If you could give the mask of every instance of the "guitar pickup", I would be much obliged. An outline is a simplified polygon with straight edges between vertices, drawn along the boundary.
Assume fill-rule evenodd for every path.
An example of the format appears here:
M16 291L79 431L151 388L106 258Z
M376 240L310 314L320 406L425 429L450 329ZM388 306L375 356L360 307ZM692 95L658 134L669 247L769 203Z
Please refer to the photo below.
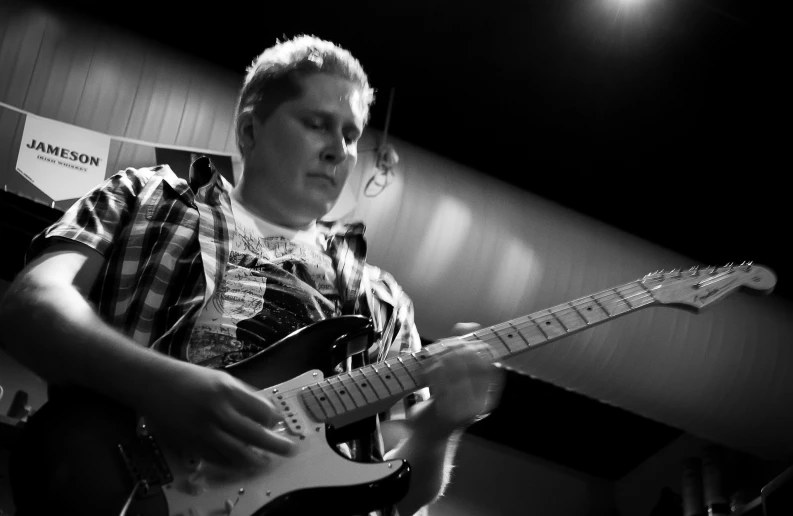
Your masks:
M147 435L125 444L118 444L118 449L126 469L133 481L133 485L139 485L136 494L136 498L145 498L157 494L159 488L172 482L174 478L160 448L152 436Z

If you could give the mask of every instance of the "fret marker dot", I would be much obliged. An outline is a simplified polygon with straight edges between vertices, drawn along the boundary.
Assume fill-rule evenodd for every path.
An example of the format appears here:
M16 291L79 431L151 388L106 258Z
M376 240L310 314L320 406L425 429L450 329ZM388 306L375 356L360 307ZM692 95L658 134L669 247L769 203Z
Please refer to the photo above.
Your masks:
M319 401L325 401L326 398L323 396L322 395L319 399L321 400Z
M588 311L592 311L592 307L590 306L588 307L587 308Z
M363 387L367 387L367 382L366 384L365 382L360 385Z
M508 334L508 338L513 338L513 334Z
M340 393L342 395L344 395L346 392L343 390L341 390Z
M551 325L551 321L546 321L545 325L546 324L547 325Z
M391 375L386 375L385 378L387 379L391 379Z

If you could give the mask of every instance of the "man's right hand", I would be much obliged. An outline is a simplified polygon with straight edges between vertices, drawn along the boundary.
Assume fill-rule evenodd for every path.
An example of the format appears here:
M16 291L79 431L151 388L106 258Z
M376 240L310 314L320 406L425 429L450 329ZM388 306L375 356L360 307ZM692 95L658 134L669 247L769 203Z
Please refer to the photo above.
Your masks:
M0 308L0 327L5 328L4 340L10 354L49 383L71 384L101 392L145 417L155 433L174 443L185 453L226 465L251 465L262 464L252 446L270 453L289 454L295 444L272 429L282 417L271 402L256 393L253 388L225 373L180 361L140 346L105 323L86 300L102 269L104 258L90 247L75 243L58 243L26 267L9 288Z
M196 457L227 467L261 467L268 461L258 450L284 455L294 453L295 443L273 428L284 419L279 409L268 399L255 393L253 388L224 372L184 363L183 373L148 387L145 395L141 396L139 409L153 432L163 441L187 456Z

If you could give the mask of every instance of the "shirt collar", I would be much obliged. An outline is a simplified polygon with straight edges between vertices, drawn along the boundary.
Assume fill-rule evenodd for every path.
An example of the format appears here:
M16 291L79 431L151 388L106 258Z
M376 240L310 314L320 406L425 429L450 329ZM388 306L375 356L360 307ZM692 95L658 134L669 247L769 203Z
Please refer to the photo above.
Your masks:
M205 156L200 156L191 164L189 174L189 186L196 197L196 200L212 205L217 205L220 201L220 192L225 190L227 192L231 190L232 186L220 173L215 165L209 157Z
M363 237L366 228L364 223L360 221L357 221L349 223L334 221L325 221L319 220L317 224L318 229L324 234L329 237L337 236L342 237Z

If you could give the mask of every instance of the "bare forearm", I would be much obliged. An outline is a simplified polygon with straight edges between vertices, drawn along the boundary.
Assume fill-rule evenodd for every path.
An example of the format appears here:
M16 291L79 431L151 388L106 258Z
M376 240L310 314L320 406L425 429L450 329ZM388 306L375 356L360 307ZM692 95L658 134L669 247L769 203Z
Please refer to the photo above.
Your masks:
M385 459L399 458L407 461L411 465L410 488L407 495L398 503L399 516L410 516L423 507L430 504L442 495L449 481L458 442L461 432L456 432L450 435L437 435L427 431L409 421L404 422L390 422L393 431L395 427L399 428L396 432L402 437L398 444L386 454Z
M77 290L67 285L60 284L45 286L22 282L15 282L0 306L0 323L6 330L3 339L8 352L23 364L50 383L66 383L98 390L130 406L137 406L141 387L150 383L145 380L153 375L173 374L186 365L141 347L102 321ZM130 382L131 377L139 381Z

